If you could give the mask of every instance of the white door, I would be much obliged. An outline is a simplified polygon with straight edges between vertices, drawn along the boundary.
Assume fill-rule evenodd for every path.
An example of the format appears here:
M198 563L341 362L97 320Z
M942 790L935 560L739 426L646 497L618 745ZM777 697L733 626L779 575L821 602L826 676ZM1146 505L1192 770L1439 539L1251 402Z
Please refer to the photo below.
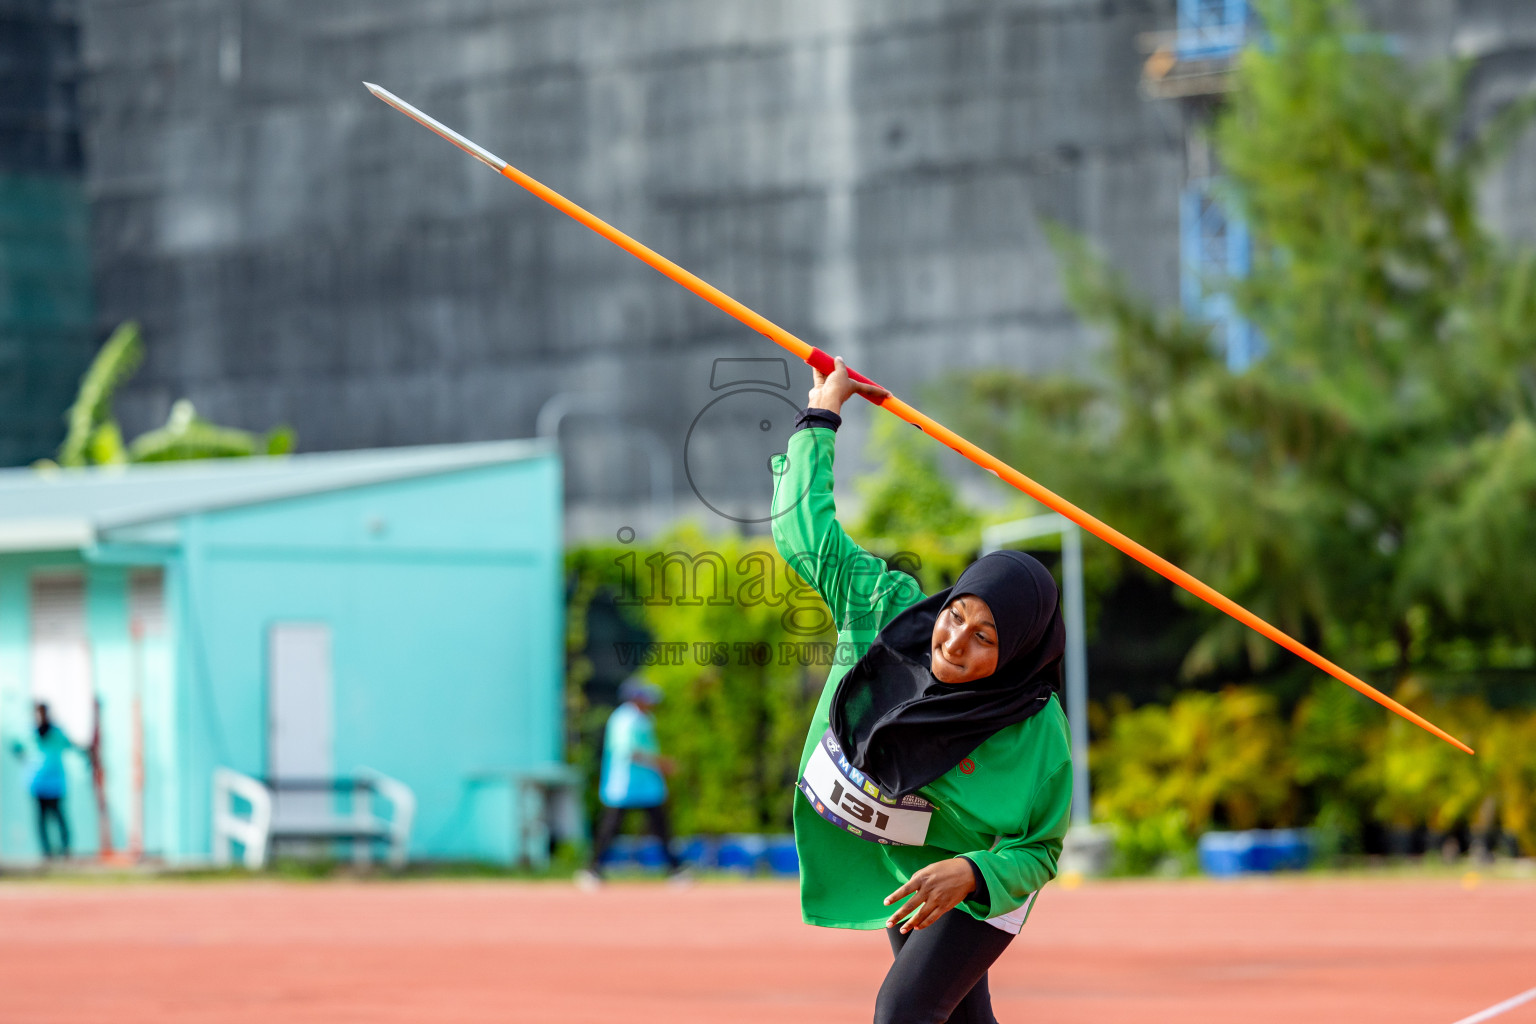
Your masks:
M269 631L268 678L269 729L268 738L268 773L274 779L330 779L334 776L331 630L327 624L308 622L273 623ZM329 817L335 800L329 792L278 793L273 805L274 819L282 824Z
M51 720L78 746L89 746L95 730L95 695L93 686L91 649L86 622L84 579L79 573L57 574L38 574L33 577L31 585L32 652L31 663L31 698L48 706ZM30 708L28 726L33 724Z

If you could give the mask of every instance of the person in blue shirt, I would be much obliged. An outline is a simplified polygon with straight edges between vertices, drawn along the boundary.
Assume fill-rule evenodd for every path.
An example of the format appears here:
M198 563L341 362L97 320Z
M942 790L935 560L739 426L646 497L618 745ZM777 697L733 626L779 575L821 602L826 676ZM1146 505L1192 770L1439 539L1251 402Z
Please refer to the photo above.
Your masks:
M590 866L577 874L577 881L589 886L602 880L601 862L629 811L644 810L651 834L658 836L671 873L675 876L683 870L681 862L672 851L665 776L673 770L672 760L661 756L650 711L663 697L660 688L634 675L622 683L618 692L621 702L608 719L605 730L599 796L604 809L596 829Z
M56 856L49 832L50 818L55 825L59 841L59 855L68 858L70 851L70 838L62 803L65 793L64 753L76 748L60 728L51 721L47 705L40 702L35 705L37 754L29 789L37 804L37 820L40 847L46 860ZM17 742L12 749L19 756L25 752Z

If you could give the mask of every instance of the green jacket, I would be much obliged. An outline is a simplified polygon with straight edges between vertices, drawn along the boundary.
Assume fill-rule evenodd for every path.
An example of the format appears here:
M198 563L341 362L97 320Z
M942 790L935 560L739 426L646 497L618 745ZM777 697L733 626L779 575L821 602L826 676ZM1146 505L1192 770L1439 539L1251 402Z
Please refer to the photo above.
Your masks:
M881 845L859 838L822 819L800 793L795 796L793 818L800 868L802 913L807 924L872 930L884 927L891 911L882 901L925 865L963 853L976 863L986 881L990 904L966 901L958 908L980 920L1014 911L1054 876L1068 819L1072 789L1071 757L1066 718L1055 696L1045 710L988 738L963 762L918 793L936 806L924 846ZM792 433L786 454L774 455L773 535L779 552L796 572L820 593L837 625L839 647L811 723L799 766L802 774L815 746L829 726L829 706L838 682L891 618L926 597L912 576L892 569L850 540L837 520L832 488L835 430L817 426Z

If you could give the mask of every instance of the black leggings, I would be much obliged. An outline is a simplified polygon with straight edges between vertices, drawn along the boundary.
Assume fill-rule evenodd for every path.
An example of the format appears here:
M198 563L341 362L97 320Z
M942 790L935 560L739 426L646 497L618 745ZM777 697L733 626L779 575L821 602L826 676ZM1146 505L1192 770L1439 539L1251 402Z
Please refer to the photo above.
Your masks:
M53 858L54 852L50 842L48 822L51 817L56 824L63 856L67 857L70 852L70 838L67 824L61 806L61 797L37 797L37 820L40 845L45 858Z
M671 849L670 821L667 808L665 804L651 807L635 808L606 807L595 832L590 870L598 874L602 872L601 861L619 830L627 813L631 810L638 810L646 813L650 833L660 838L663 854L671 871L677 871L683 866Z
M886 929L895 958L877 997L874 1020L878 1024L994 1024L986 973L1015 936L955 909L947 912L929 927L903 935L896 929Z

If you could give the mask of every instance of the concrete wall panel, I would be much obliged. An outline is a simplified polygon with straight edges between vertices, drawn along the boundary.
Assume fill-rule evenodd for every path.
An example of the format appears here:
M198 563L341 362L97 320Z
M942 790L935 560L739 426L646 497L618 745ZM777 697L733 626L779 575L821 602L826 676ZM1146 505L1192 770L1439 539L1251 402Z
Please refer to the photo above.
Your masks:
M1095 337L1071 317L1041 224L1049 217L1088 234L1153 302L1177 300L1178 195L1184 175L1184 123L1176 105L1142 98L1137 34L1173 27L1175 0L673 0L244 2L84 0L100 322L136 315L146 324L151 357L120 405L131 429L155 425L182 394L215 419L257 429L289 421L306 450L531 434L539 408L557 392L589 394L663 440L675 465L680 510L710 517L683 485L683 442L718 356L778 354L746 330L366 95L362 78L383 84L810 341L846 354L875 378L908 393L944 365L1091 368ZM1521 0L1376 4L1370 14L1414 53L1443 53L1490 36L1518 49ZM587 458L567 450L572 518L614 502L616 481L642 502L646 483L617 439ZM1536 189L1511 170L1490 189L1490 217L1518 229ZM856 423L844 464L858 468Z

